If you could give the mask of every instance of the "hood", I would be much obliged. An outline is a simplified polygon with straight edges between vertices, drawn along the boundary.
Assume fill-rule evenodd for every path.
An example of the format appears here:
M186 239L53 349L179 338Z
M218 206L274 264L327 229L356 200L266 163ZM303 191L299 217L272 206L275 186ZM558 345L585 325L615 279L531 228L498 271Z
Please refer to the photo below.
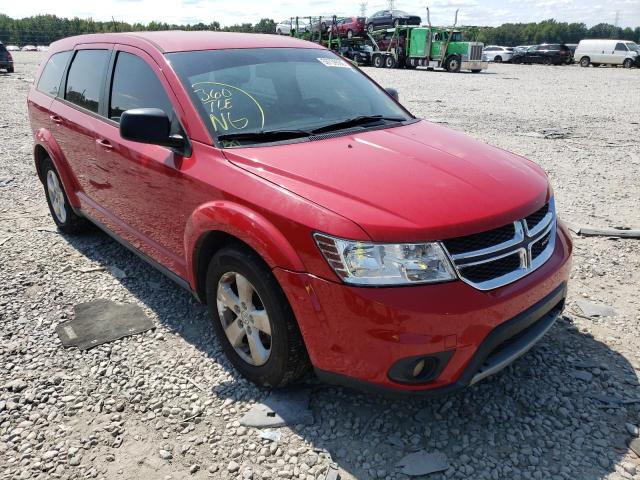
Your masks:
M458 132L424 121L408 125L347 135L329 139L275 146L226 149L224 153L228 160L240 167L354 221L375 241L404 241L437 240L475 233L498 227L530 214L543 206L551 193L545 173L531 161L472 139Z

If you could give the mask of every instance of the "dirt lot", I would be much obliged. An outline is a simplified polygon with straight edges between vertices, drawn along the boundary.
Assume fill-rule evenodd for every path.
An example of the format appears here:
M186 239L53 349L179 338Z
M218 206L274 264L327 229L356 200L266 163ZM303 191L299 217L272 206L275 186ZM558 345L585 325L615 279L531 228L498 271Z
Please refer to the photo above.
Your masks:
M192 297L100 232L73 238L55 232L32 161L32 140L26 112L26 94L41 54L15 53L16 74L0 78L0 478L174 478L277 478L324 479L331 465L336 465L343 479L406 478L395 465L405 454L422 449L447 455L449 469L428 478L519 479L640 479L640 460L627 447L640 422L640 241L576 237L573 273L566 314L531 352L501 373L461 393L436 400L390 400L311 383L314 424L284 426L278 443L260 439L260 430L239 426L241 415L268 394L238 377L224 358L208 324L205 308L196 304ZM596 226L640 228L640 70L497 65L481 75L366 69L375 80L399 89L402 102L414 113L537 161L549 174L555 189L559 214L566 221ZM100 298L140 304L157 325L155 330L84 352L63 348L53 328L72 315L73 304ZM614 307L615 315L596 319L581 314L575 302L583 299ZM128 277L116 279L109 270L82 272L99 266L118 267Z

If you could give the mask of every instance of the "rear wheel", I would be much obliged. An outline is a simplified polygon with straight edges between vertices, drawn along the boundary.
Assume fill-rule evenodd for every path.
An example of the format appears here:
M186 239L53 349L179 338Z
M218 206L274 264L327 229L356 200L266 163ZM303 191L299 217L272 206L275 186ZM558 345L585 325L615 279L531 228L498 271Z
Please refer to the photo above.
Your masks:
M381 54L377 53L379 54L374 54L372 59L372 63L375 68L382 68L384 65L384 60Z
M214 328L226 355L237 370L244 376L260 386L276 388L281 387L298 379L307 371L309 362L304 343L292 310L282 289L266 264L253 252L239 245L222 248L213 258L208 269L206 291L207 302Z
M623 63L623 67L626 68L632 68L633 64L633 61L630 59L625 59Z
M497 63L502 63L503 60L501 56L497 55L499 56L494 57L494 62Z
M452 73L457 73L460 71L461 67L461 61L459 56L455 55L453 55L446 60L445 67L446 70Z
M47 202L54 221L59 230L65 233L72 234L81 233L90 229L91 225L86 219L77 215L72 209L57 171L52 161L47 157L43 162L43 167L42 171L44 182L44 188Z
M389 55L385 58L385 62L384 63L386 68L395 68L397 64L396 60L395 60L394 56L390 55Z
M552 64L552 62L551 58L547 57L545 57L542 62L543 64L548 66Z

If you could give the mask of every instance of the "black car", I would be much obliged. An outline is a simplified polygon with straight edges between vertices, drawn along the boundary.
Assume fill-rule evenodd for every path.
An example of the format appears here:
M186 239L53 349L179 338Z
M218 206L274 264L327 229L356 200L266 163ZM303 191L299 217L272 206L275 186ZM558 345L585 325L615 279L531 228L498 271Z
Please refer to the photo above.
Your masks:
M0 69L4 69L9 73L13 73L14 71L13 59L11 54L0 41Z
M529 64L538 63L548 65L555 65L570 64L572 61L572 54L570 49L564 44L542 44L533 46L524 51L516 52L512 59L512 63L519 63Z
M375 13L371 16L367 18L367 29L370 34L375 29L395 27L399 25L421 25L421 17L409 14L399 10L383 10Z
M361 43L354 44L344 45L339 49L339 54L346 58L350 59L354 61L360 65L369 65L371 62L371 52L370 48L366 45Z

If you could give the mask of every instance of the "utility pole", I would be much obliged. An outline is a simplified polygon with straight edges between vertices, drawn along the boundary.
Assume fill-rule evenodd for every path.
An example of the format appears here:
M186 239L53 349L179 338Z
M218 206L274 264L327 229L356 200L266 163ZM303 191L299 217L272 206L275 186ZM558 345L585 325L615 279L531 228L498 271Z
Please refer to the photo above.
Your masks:
M388 0L388 10L395 10L395 0Z
M366 17L367 7L367 3L368 2L364 1L360 3L360 14L362 17Z
M619 22L620 12L621 11L617 10L615 15L615 19L614 26L617 27L618 27Z

